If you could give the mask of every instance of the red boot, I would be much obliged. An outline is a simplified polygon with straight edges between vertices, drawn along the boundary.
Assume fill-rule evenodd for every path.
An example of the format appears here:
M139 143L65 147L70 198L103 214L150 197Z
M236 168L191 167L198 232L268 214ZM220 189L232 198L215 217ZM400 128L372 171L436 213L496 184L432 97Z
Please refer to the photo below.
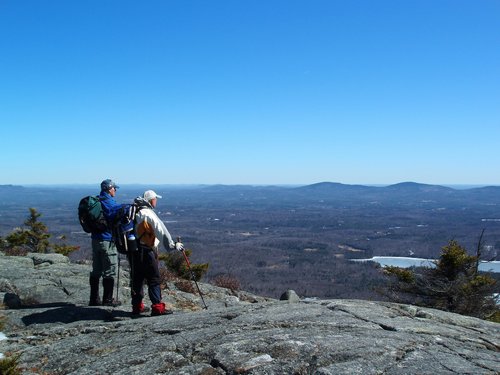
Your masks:
M150 310L149 308L145 307L144 303L141 301L140 303L132 306L132 314L135 315L140 315L140 314L145 312L149 312Z
M165 303L161 302L157 304L153 304L152 307L151 316L166 315L174 313L170 310L166 309L166 307Z

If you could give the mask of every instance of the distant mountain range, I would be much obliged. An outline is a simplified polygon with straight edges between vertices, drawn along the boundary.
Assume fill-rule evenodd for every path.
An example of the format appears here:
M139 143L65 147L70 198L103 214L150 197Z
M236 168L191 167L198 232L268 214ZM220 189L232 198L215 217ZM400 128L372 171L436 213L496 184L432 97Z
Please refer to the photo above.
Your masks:
M307 185L271 185L261 184L257 185L249 184L192 184L188 185L166 184L119 184L125 188L134 188L143 189L149 187L153 188L180 189L186 189L222 191L265 189L274 189L322 190L329 191L338 190L349 191L363 190L367 191L384 190L411 191L420 191L424 192L435 191L489 190L495 191L500 190L500 186L481 186L473 185L469 188L465 185L459 185L465 187L459 189L448 186L437 185L414 182L404 182L388 185L377 185L347 184L336 182L320 182ZM94 189L94 185L81 185L63 184L45 185L41 184L24 186L24 185L4 184L0 186L0 190L49 189L56 189L60 188L71 189L80 189L89 188ZM96 184L95 189L99 188Z
M386 186L353 185L334 182L322 182L303 186L251 185L185 185L147 185L150 188L167 193L172 197L185 195L202 197L206 195L212 198L220 198L230 201L236 199L267 199L279 202L299 199L308 202L321 200L328 201L369 201L392 202L405 201L409 203L428 201L477 204L477 203L500 204L500 186L492 186L476 187L465 189L456 189L451 187L411 182L403 182ZM60 200L75 199L83 194L98 194L98 188L67 185L63 186L32 186L0 185L0 199L16 200L21 202L25 199L31 201L35 198L40 199L52 197L55 192ZM133 197L139 195L147 187L144 185L122 185L120 189L120 197Z
M403 182L385 186L358 185L354 185L331 182L322 182L299 187L296 189L309 190L338 191L340 190L345 191L381 191L385 190L389 191L406 192L449 192L473 190L483 190L500 191L500 186L494 186L474 187L467 189L457 189L447 186L427 184L412 182Z
M298 194L305 196L309 196L309 199L340 200L346 200L350 201L354 200L393 201L406 201L409 203L413 203L421 201L429 201L457 203L496 203L500 204L500 186L493 186L477 187L466 189L456 189L449 187L438 185L434 185L411 182L406 182L380 187L376 186L352 185L328 182L324 182L300 187L295 189Z

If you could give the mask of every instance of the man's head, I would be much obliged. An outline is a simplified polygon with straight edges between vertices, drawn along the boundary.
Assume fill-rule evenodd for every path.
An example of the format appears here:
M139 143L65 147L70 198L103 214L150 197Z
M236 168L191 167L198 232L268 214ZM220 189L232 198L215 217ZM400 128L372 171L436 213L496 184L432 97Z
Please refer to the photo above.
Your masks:
M118 186L117 186L115 182L110 179L107 179L101 182L101 190L107 192L112 196L115 196L116 192L116 190L120 187Z
M154 207L156 207L156 203L158 198L162 198L162 196L157 194L157 193L152 190L148 190L144 192L143 197L146 200Z

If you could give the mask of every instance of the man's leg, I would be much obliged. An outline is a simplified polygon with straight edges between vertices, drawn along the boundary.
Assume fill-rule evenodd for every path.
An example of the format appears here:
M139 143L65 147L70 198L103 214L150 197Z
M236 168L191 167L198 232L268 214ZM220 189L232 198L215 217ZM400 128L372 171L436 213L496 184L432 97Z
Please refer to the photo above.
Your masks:
M159 264L154 251L148 251L147 254L144 254L145 268L145 274L148 285L148 294L152 304L151 314L152 316L168 314L172 313L172 311L166 309L165 303L162 302L161 289L161 281L159 269Z
M100 241L98 240L92 239L92 270L89 277L90 291L89 306L94 306L101 305L101 302L99 294L99 284L100 278L102 274L102 253L103 249Z
M105 247L103 258L103 305L112 306L116 306L121 305L121 303L113 300L114 280L116 274L117 262L118 260L116 247L113 242L104 241Z
M144 282L144 268L141 254L142 250L138 250L140 251L135 252L129 257L130 261L131 269L131 288L132 310L132 314L139 314L145 311L143 300L144 296L144 290L143 286Z

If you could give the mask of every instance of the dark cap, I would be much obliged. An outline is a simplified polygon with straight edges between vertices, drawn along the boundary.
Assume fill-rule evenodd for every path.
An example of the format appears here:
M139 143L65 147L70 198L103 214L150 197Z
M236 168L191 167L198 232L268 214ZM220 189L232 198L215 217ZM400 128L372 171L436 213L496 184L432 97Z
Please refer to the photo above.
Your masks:
M117 186L115 182L110 179L107 179L101 182L101 190L104 191L108 191L112 188L118 189L120 187L118 186Z

